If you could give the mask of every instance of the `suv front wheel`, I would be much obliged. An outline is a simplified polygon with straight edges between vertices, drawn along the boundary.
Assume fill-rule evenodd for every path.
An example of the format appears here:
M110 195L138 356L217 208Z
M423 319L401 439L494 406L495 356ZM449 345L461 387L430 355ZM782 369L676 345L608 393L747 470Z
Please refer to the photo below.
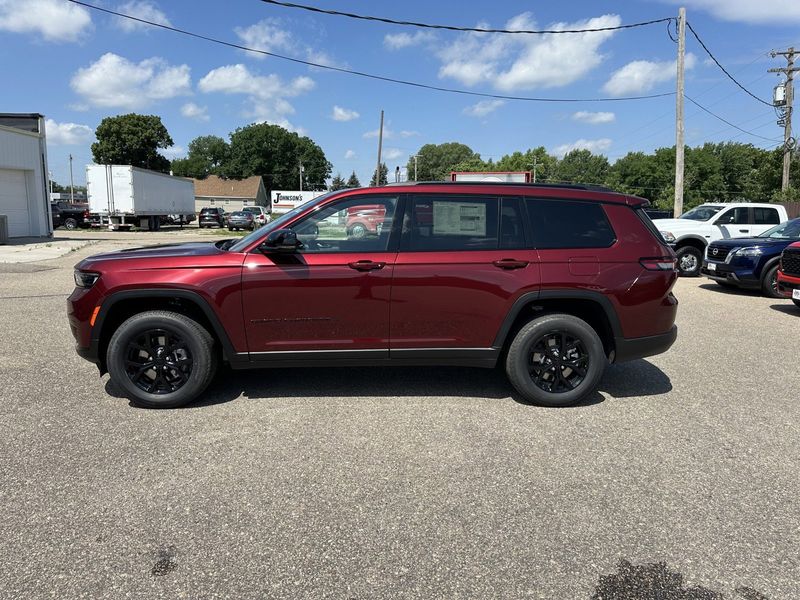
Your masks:
M107 366L112 381L137 405L149 408L174 408L188 404L204 391L212 379L216 369L216 362L213 351L213 337L195 321L181 314L167 311L149 311L132 316L121 324L112 337L107 350Z
M594 392L607 364L602 342L593 328L583 320L569 314L550 314L538 318L528 323L519 331L510 345L506 360L506 373L512 384L526 401L547 406L566 406L580 402Z

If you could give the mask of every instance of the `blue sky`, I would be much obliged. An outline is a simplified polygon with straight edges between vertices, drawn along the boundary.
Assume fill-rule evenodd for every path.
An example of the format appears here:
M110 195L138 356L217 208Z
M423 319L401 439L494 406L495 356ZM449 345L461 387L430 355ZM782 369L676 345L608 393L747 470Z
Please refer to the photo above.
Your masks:
M264 119L304 133L320 144L336 171L346 176L354 169L363 183L369 180L375 163L379 110L386 110L384 156L391 172L424 143L464 142L486 158L543 145L556 155L577 146L605 153L612 161L632 150L649 150L674 144L674 97L625 102L554 104L489 100L404 87L262 57L161 30L118 22L115 17L78 7L63 0L0 0L0 66L9 85L4 86L0 112L40 112L47 115L49 167L58 183L69 182L67 155L73 154L76 184L83 183L95 127L103 117L130 112L160 115L176 144L166 155L180 157L193 137L210 133L225 137L235 128ZM542 36L481 35L410 28L307 13L250 0L159 0L94 0L102 6L226 40L308 60L404 79L482 92L543 97L606 97L673 92L675 48L663 24L605 34ZM470 26L541 28L559 23L582 27L606 26L677 15L678 3L669 0L540 2L501 1L474 3L453 0L389 2L306 0L315 6L402 19ZM768 100L778 77L765 71L786 63L768 56L769 49L800 45L800 3L795 0L686 0L688 18L723 64L757 95ZM769 139L782 137L772 110L742 93L709 61L701 48L687 33L687 94L728 120ZM773 148L778 144L739 132L686 103L687 144L732 140Z

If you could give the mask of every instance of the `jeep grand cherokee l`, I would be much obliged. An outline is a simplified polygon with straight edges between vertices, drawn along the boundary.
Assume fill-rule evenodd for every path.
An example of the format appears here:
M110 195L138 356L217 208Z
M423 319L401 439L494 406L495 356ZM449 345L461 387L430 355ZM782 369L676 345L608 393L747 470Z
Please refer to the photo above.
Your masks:
M674 254L643 211L647 200L586 186L452 183L422 183L344 190L321 196L241 239L121 250L81 260L75 271L76 288L68 300L69 319L79 354L97 364L137 404L149 407L176 407L196 399L210 382L220 359L235 369L266 367L394 365L456 365L491 368L500 362L514 387L526 401L553 406L577 403L593 393L608 362L620 362L664 352L675 342L677 301L671 291L677 277ZM352 236L351 217L361 209L384 215L375 235Z

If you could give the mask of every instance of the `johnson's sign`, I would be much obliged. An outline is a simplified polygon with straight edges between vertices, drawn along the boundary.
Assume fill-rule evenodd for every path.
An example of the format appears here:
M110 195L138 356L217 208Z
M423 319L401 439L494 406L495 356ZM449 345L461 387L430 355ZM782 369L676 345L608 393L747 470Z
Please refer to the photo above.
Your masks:
M322 191L282 191L276 190L271 192L272 198L272 206L273 212L278 213L285 212L303 204L326 192Z

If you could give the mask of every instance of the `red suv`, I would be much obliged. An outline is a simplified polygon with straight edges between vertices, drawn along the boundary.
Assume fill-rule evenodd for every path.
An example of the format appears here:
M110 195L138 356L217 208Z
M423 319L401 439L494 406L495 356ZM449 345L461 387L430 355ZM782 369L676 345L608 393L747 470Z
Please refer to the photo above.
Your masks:
M68 300L69 319L79 354L97 364L137 405L174 408L196 399L210 382L220 359L235 369L264 367L395 365L456 365L491 368L501 362L518 393L527 401L554 406L576 403L593 393L608 362L621 362L666 351L676 339L675 256L643 211L647 200L588 186L451 183L406 184L333 192L301 206L242 239L123 250L86 258L75 269L76 288ZM351 216L362 211L383 215L374 235L353 236Z

